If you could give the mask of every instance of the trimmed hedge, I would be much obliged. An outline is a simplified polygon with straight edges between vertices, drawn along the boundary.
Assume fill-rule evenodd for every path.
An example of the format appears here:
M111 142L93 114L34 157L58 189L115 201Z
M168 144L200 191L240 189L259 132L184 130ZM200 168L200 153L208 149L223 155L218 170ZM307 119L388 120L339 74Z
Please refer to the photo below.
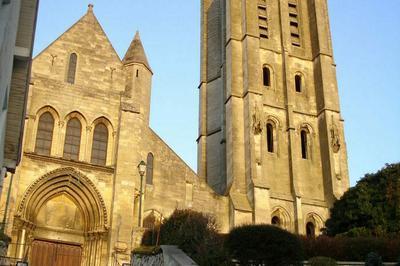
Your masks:
M396 261L400 254L400 239L398 238L389 239L385 238L363 237L354 238L344 237L337 237L333 238L325 236L321 236L315 239L309 238L301 237L306 256L306 258L310 258L320 256L331 257L338 261L364 261L370 252L374 252L380 255L384 261L391 262Z
M245 225L233 229L227 237L225 245L231 258L236 261L241 265L300 265L300 263L303 259L303 253L300 240L294 235L286 231L275 226L267 225Z
M236 261L243 265L256 264L273 265L296 265L301 261L316 257L324 257L331 258L337 261L365 261L369 253L374 252L382 257L382 261L393 262L398 261L400 266L400 235L389 235L385 238L369 237L356 237L338 236L334 237L322 236L315 238L308 238L295 235L277 227L269 225L248 225L235 228L227 235L218 234L214 217L190 210L177 210L160 225L160 244L169 245L177 245L195 261L200 265L231 265L231 260ZM146 232L142 240L143 245L155 245L158 229L157 227L154 232L150 231ZM321 258L315 259L317 263Z

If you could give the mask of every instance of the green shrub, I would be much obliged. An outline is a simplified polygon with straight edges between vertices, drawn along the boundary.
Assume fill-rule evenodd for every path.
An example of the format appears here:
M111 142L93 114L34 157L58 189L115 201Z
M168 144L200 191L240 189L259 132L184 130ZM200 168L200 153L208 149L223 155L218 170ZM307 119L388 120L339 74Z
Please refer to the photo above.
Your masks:
M365 237L350 238L348 237L334 237L320 236L320 237L313 239L301 237L306 259L309 258L321 256L333 258L338 261L364 261L367 256L370 252L374 252L380 254L384 261L396 261L400 254L400 238L387 238Z
M314 257L308 260L308 261L311 266L337 266L337 264L335 260L331 258L327 257Z
M347 234L347 236L366 236L385 237L389 234L395 234L400 232L400 210L399 206L400 194L400 163L388 164L381 170L373 174L366 174L355 186L351 188L338 200L334 204L330 211L330 217L326 222L327 235L334 236L341 234Z
M224 236L217 233L217 227L214 217L190 210L175 210L173 214L162 223L160 229L160 245L176 245L181 249L196 262L200 265L224 265L228 262L223 246ZM145 245L154 244L154 235L156 235L158 229L154 231L147 231L142 238L142 244Z
M374 252L370 252L367 256L365 264L367 266L381 266L383 265L381 256Z
M228 236L225 244L231 258L237 261L242 265L298 265L303 259L303 255L301 243L297 236L275 226L267 225L245 225L233 229Z
M369 229L365 227L356 227L358 228L353 228L346 232L347 233L338 234L338 236L343 237L372 237L373 235L373 234L370 229Z

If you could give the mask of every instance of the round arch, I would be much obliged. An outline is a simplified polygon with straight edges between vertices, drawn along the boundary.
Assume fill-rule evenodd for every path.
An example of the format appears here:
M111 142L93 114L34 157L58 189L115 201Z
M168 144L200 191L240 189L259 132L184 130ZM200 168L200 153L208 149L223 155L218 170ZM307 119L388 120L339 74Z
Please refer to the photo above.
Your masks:
M312 137L315 133L314 129L312 125L306 122L304 122L298 125L298 132L300 132L303 130L306 130L308 134L312 135ZM301 133L297 133L299 134Z
M277 116L269 114L264 114L266 123L271 123L277 130L281 130L282 126L282 124L280 120Z
M50 172L44 175L32 183L25 192L23 197L18 207L17 216L21 219L31 224L34 224L35 218L40 209L46 202L59 195L66 194L74 201L83 214L85 227L84 230L87 232L106 232L108 229L108 220L107 211L102 196L90 179L73 168L61 168Z

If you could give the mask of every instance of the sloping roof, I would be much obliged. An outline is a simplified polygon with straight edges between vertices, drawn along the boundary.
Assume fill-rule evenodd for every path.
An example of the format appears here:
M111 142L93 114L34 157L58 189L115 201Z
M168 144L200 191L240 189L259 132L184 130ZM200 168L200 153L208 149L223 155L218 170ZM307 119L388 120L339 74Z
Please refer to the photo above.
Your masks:
M136 32L135 36L128 49L124 57L123 62L124 64L135 63L140 63L144 65L152 72L151 68L148 62L146 54L140 38L139 32Z

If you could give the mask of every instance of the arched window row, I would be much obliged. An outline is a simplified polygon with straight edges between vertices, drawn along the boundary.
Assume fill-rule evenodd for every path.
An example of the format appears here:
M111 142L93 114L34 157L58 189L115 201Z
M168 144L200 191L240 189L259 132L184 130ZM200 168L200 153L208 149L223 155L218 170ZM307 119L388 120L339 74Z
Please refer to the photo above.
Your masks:
M273 75L272 69L268 66L263 66L262 71L262 76L263 86L268 88L273 86L272 85ZM295 92L300 93L304 91L304 78L302 74L298 73L296 73L294 77L294 86Z
M81 158L82 159L96 165L107 165L107 161L112 158L109 155L110 145L112 145L109 140L112 132L112 125L107 119L103 118L96 119L93 123L94 127L85 127L86 125L85 119L81 115L73 113L67 116L64 131L61 128L64 123L58 121L59 117L55 115L56 111L45 111L43 112L38 112L38 120L36 130L35 144L34 149L35 153L48 156L52 155L52 147L57 140L54 133L63 135L62 151L60 155L65 159L78 161L80 160L80 151L84 149L83 145L91 145L90 158ZM86 140L85 134L91 134L89 143L84 143L85 138ZM90 130L84 131L85 128L92 128L92 135ZM57 120L59 127L55 127Z
M276 153L278 150L278 143L276 125L274 122L268 121L266 124L266 135L265 133L266 151L269 153ZM300 129L300 135L299 139L301 155L301 158L307 160L305 159L310 159L311 147L311 136L309 128L305 126L301 128Z
M291 220L291 218L288 212L282 207L278 207L272 212L271 217L271 219L270 224L290 231L292 227ZM322 220L317 214L313 213L309 214L305 221L304 227L305 231L304 232L307 237L309 237L313 238L319 235L321 231L320 230L323 224Z

